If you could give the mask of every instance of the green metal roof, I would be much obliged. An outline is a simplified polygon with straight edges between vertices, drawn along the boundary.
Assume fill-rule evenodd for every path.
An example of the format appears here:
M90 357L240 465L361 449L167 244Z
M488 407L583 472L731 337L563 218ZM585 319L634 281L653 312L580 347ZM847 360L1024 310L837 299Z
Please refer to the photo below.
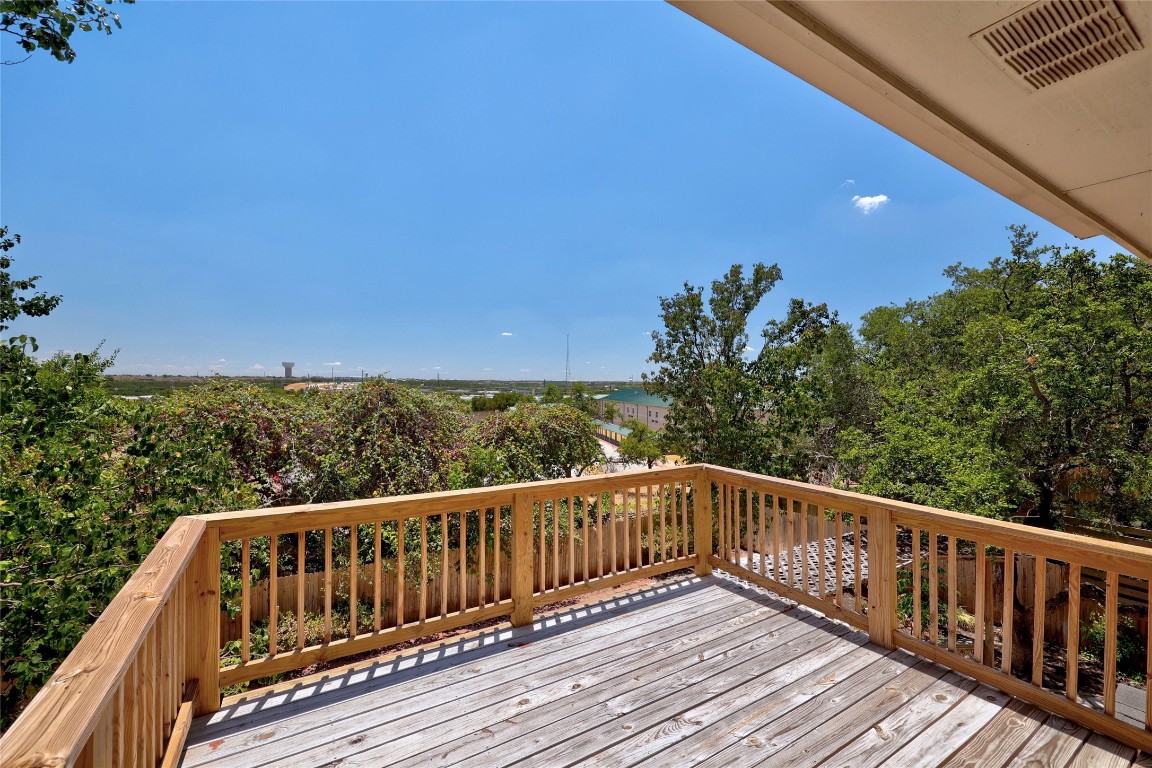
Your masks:
M635 388L618 390L603 397L602 399L610 401L640 405L669 408L671 404L671 402L657 396L646 393L643 389Z
M622 437L628 436L632 431L630 428L597 419L593 420L597 427L602 428L610 432L616 433Z

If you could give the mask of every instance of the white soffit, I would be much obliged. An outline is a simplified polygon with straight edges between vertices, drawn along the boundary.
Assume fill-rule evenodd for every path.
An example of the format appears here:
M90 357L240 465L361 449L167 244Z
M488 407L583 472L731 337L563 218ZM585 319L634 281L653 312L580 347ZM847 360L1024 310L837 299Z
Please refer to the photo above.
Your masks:
M669 0L674 5L1077 237L1103 235L1152 262L1152 3L1139 0L1066 0L965 2L952 0L820 0L813 2L758 0ZM1036 65L1031 68L1005 60L1004 44L991 45L988 37L1016 35L1019 49ZM1032 80L1023 80L1019 71L1031 70ZM1033 39L1019 38L1030 29Z

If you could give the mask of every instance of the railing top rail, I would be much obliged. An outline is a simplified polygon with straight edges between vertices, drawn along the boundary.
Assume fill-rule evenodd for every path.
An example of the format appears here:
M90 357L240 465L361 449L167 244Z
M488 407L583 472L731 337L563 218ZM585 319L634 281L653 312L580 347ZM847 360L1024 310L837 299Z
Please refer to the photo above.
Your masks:
M988 518L796 481L777 478L707 464L706 469L711 478L741 481L806 498L826 501L830 507L844 511L865 513L868 507L884 508L894 513L893 521L901 525L938 529L942 533L955 532L994 546L1003 546L1029 553L1041 553L1048 557L1114 570L1119 569L1132 576L1152 578L1152 550L1138 546L1038 528L1017 523Z
M134 659L140 646L187 569L206 528L204 521L184 517L176 520L136 571L0 741L0 753L6 766L69 765L76 759Z
M623 486L659 480L690 479L699 466L690 466L635 471L469 489L338 502L299 505L218 513L196 517L210 527L219 529L222 540L231 540L268 534L400 519L408 517L511 504L515 493L527 493L533 500L558 495L577 495L610 485Z

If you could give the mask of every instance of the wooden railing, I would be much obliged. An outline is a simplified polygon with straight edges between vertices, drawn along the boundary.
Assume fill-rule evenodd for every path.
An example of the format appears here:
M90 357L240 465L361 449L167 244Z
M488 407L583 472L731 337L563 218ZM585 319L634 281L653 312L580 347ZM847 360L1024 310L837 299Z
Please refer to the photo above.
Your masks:
M1137 692L1143 706L1126 710L1118 705L1120 642L1133 679L1152 679L1152 646L1149 642L1147 599L1152 584L1152 552L1147 548L1045 530L869 496L709 466L705 470L717 504L717 536L709 560L714 565L868 632L872 641L886 648L903 648L1140 749L1152 752L1152 684ZM1143 593L1143 603L1121 600L1121 583L1127 592ZM1104 573L1104 590L1095 588L1084 574ZM973 558L975 567L962 570L974 583L962 583L961 558ZM1082 668L1091 665L1094 690L1085 690ZM1049 630L1053 616L1063 616L1060 635ZM1082 635L1095 639L1101 647L1081 648ZM961 594L973 595L972 605L961 605Z
M218 667L215 641L202 618L217 612L218 595L210 591L212 554L211 537L204 520L183 518L176 521L55 673L0 741L0 765L10 768L29 766L152 766L163 760L166 767L179 757L179 750L168 745L182 742L195 707L206 712L218 699L218 692L203 685L202 675Z
M702 576L720 568L862 630L884 648L904 648L1137 747L1152 751L1148 705L1137 722L1117 704L1120 631L1138 640L1145 673L1152 672L1146 620L1121 600L1120 585L1147 595L1152 578L1152 551L711 466L695 466L401 497L228 513L178 520L0 742L0 763L6 766L176 764L191 717L219 709L221 689L502 616L519 626L531 623L534 609L575 595L691 566ZM1099 690L1087 690L1079 673L1081 627L1090 624L1102 630ZM1065 617L1058 644L1044 634L1056 614ZM1095 591L1081 573L1105 573L1105 589Z
M508 616L514 625L531 624L534 609L572 596L696 565L694 486L703 478L698 468L688 467L380 499L246 511L179 519L0 742L2 766L175 766L192 716L218 710L221 689L495 618ZM237 617L239 638L226 636ZM309 594L309 583L318 583L319 595ZM256 605L253 595L265 595L266 604Z

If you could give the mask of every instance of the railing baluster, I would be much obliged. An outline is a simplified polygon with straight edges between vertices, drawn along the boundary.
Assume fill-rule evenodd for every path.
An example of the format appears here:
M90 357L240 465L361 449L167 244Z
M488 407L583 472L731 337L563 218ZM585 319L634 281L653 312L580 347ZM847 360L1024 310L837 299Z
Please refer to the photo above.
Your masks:
M923 595L921 537L921 531L917 528L912 528L912 537L913 568L912 577L913 615L914 636L918 639L923 639L924 634L923 617Z
M817 509L817 529L818 543L817 547L818 573L816 580L818 585L817 596L823 600L827 598L827 578L826 555L826 508L820 505Z
M860 512L853 512L853 531L854 539L853 543L854 591L854 608L856 613L861 615L865 613L862 581L861 538L862 526Z
M660 549L659 562L666 562L667 542L667 527L664 486L663 484L658 484L655 488L657 495L654 500L653 511L659 510L660 528ZM653 556L650 562L653 564L658 560Z
M1012 549L1004 548L1004 567L1001 632L1001 671L1007 674L1011 674L1012 665L1015 576L1014 566L1015 555Z
M1080 626L1081 576L1081 568L1079 564L1069 562L1068 567L1068 597L1066 639L1066 655L1065 662L1066 674L1065 689L1067 698L1074 702L1078 701L1079 644ZM1151 684L1148 690L1152 690Z
M352 524L350 528L350 537L349 594L349 627L348 636L350 640L358 635L358 580L359 576L358 567L358 525Z
M142 754L146 765L154 764L156 737L156 716L158 708L156 684L157 672L155 653L155 647L153 641L154 629L148 632L140 649L140 653L143 658L143 665L144 673L142 677L143 691L142 726Z
M332 557L332 549L333 529L329 526L325 526L324 567L324 619L323 644L329 644L332 639L332 594L333 590Z
M751 570L753 562L753 554L754 548L753 543L754 527L752 505L752 492L750 488L744 488L745 501L746 523L747 528L745 538L746 542L747 560L747 567Z
M996 607L994 597L994 575L992 559L985 558L985 603L987 615L983 640L985 649L984 654L986 665L992 668L996 667L995 660L994 628Z
M1149 621L1146 626L1145 643L1146 647L1145 654L1145 687L1146 691L1145 702L1145 730L1152 730L1152 621ZM1152 578L1147 581L1145 598L1147 606L1152 606Z
M560 544L559 530L560 526L560 498L558 497L553 500L552 515L552 584L552 590L555 591L559 589L560 566L559 548Z
M126 717L125 700L128 676L126 674L118 686L115 695L115 705L112 724L114 736L112 745L113 753L109 765L126 765L130 763L126 753L126 734L128 730Z
M405 598L407 589L406 580L406 540L407 518L401 518L397 523L397 560L394 601L396 607L395 624L398 628L403 626L406 622L406 613Z
M278 559L278 535L274 533L270 536L269 569L269 625L268 630L269 656L274 656L278 651Z
M599 493L596 499L596 509L593 522L595 526L597 545L596 543L597 561L597 578L604 577L604 537L603 526L605 493ZM614 549L615 541L610 533L610 545ZM614 532L614 525L612 529Z
M928 533L929 579L929 590L928 594L929 606L929 639L933 646L939 646L939 588L938 535L931 529Z
M441 550L440 577L437 581L440 591L441 602L440 607L440 618L446 617L448 613L448 571L449 537L448 512L443 512L440 516L440 542Z
M717 520L717 528L719 540L719 558L726 562L729 560L727 539L728 522L727 501L727 485L723 483L717 483L717 493L719 505Z
M241 619L242 623L241 632L241 660L244 664L250 661L250 634L251 612L250 577L250 539L244 538L241 544L241 568L242 592Z
M574 585L576 581L575 571L576 573L575 516L575 497L570 495L567 499L568 509L567 519L568 533L568 585Z
M1032 684L1038 686L1043 684L1044 643L1047 559L1040 554L1034 557L1034 588L1033 613Z
M1106 574L1105 635L1104 666L1103 684L1104 688L1104 710L1107 715L1114 716L1116 708L1118 617L1118 595L1119 573L1110 569Z
M610 573L615 574L617 570L617 545L616 504L617 492L612 490L611 494L602 494L601 501L608 500L608 518L610 522L609 533L609 546L611 553L611 560ZM603 527L605 516L605 511L602 504L597 525ZM603 549L601 545L601 563L600 576L604 576L603 563ZM624 538L625 550L627 550L626 528ZM626 493L624 501L626 502Z
M740 562L740 552L742 547L739 498L740 496L740 490L737 485L730 486L729 501L730 508L729 511L731 522L731 563L738 565Z
M797 510L800 527L800 546L799 553L801 564L801 589L806 595L811 592L809 575L808 548L809 504L800 500Z
M689 540L689 529L687 499L689 488L687 482L682 481L679 485L681 490L680 495L681 533L681 557L688 557L690 553Z
M634 519L635 527L635 554L634 567L639 569L642 565L642 547L643 525L643 514L641 504L640 486L635 487L636 501L636 511ZM646 501L645 507L648 505Z
M985 598L986 580L985 570L987 562L985 546L981 541L975 541L976 557L975 563L974 630L974 645L973 649L974 661L978 664L985 664L984 641L986 618L985 614L988 608Z
M494 508L494 516L493 533L494 543L493 550L494 598L494 602L499 603L502 598L501 581L502 562L503 558L501 542L502 514L503 507L498 504Z
M957 554L958 540L955 536L949 535L945 537L948 550L946 595L947 593L948 650L954 654L957 650L957 602L959 592L957 586Z
M765 495L762 491L757 494L758 510L758 528L757 547L759 551L759 572L763 577L768 577L767 566L767 557L766 559L768 545L767 538L768 534L766 524Z
M534 510L538 509L538 513L533 515L538 524L537 543L538 564L537 569L537 591L543 593L546 589L546 518L546 501L541 501L533 506Z
M844 560L843 541L844 537L843 512L839 510L834 510L835 528L835 551L836 589L834 603L837 607L843 607ZM914 550L918 553L919 549L917 540ZM917 597L917 605L919 598L918 592Z
M483 508L479 510L478 522L479 528L478 563L478 579L479 591L478 606L483 607L488 604L487 575L486 567L487 509Z
M138 714L139 706L137 702L137 671L138 659L130 664L126 672L122 683L123 695L123 705L121 727L123 731L123 738L120 743L125 766L140 766L138 751L139 747Z
M297 649L303 649L305 645L306 579L307 574L306 551L306 531L302 530L297 532L297 644Z
M456 563L460 566L460 612L461 613L468 609L468 511L460 510L460 562Z
M782 551L780 563L783 577L782 584L789 586L794 586L792 561L794 526L791 519L791 501L786 498L779 498L782 541Z
M591 539L590 518L589 513L591 506L591 498L588 494L581 497L582 504L581 515L581 541L583 573L583 580L586 585L590 580L590 557Z
M373 546L374 555L373 574L374 591L373 598L373 631L379 633L382 627L382 524L379 520L374 523Z
M420 515L420 555L421 577L419 588L420 597L419 618L419 623L424 624L427 620L428 555L427 550L427 515Z

